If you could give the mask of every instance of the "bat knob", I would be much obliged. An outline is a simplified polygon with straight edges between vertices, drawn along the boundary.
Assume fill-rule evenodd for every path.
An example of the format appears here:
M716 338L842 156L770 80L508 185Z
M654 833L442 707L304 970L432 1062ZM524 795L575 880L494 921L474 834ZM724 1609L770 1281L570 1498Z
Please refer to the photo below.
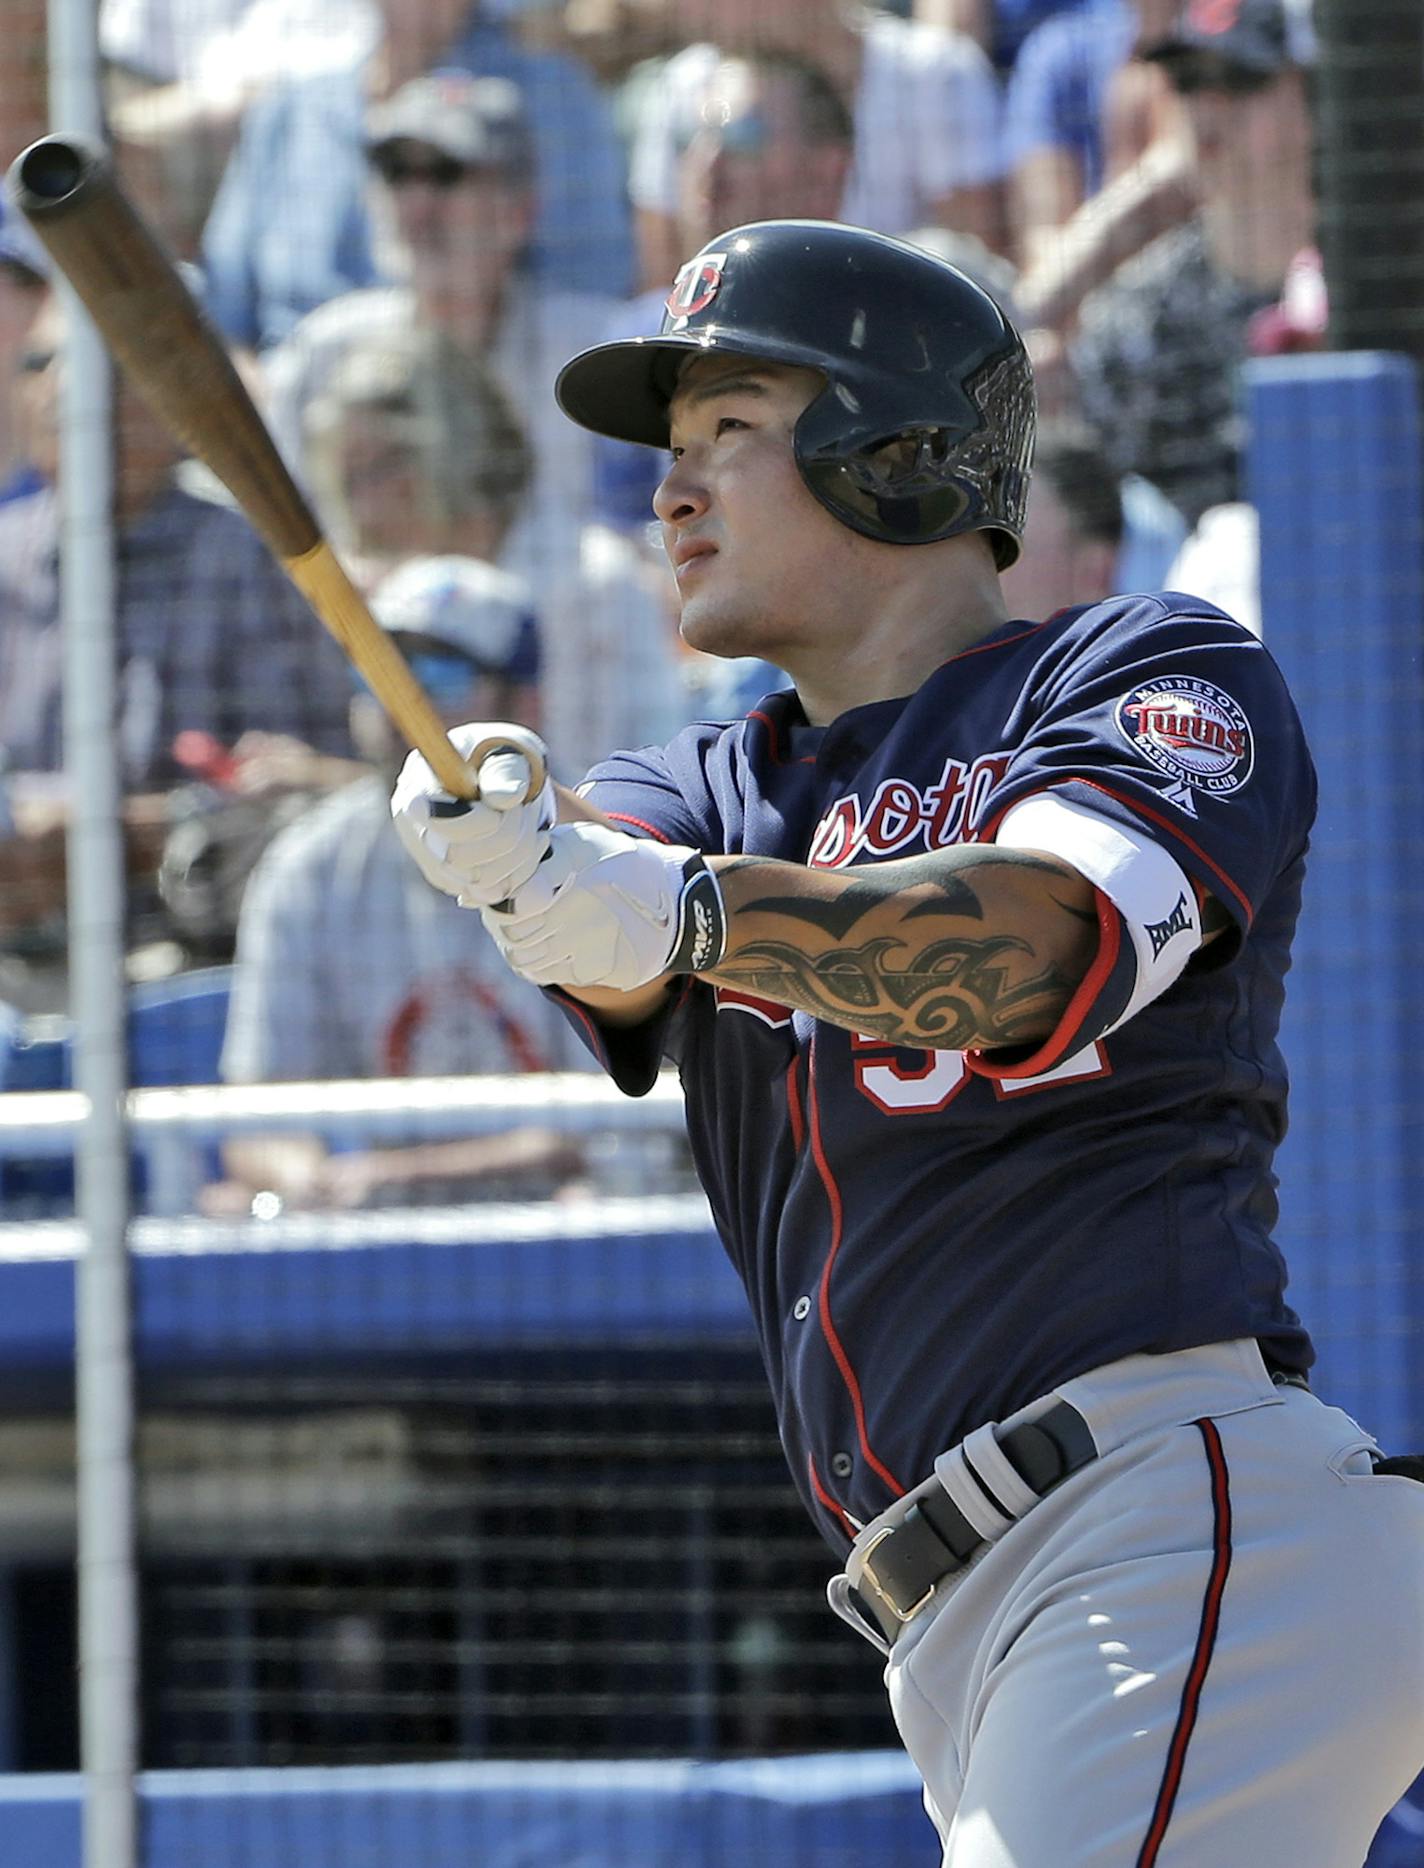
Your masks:
M464 757L471 770L477 773L485 759L498 754L516 754L525 760L530 769L530 778L525 795L525 803L534 800L543 788L547 774L546 760L536 744L528 743L533 739L533 735L517 740L496 734L478 741Z

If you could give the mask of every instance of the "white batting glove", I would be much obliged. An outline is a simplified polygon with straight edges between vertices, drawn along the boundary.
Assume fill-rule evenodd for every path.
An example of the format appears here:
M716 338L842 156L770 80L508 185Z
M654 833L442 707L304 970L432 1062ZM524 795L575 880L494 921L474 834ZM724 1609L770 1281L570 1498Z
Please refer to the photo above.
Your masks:
M535 798L524 802L533 767L526 753L547 763L543 742L527 728L515 724L479 722L457 726L448 737L464 757L482 740L494 737L526 750L488 755L477 770L478 800L457 800L444 790L423 755L412 751L400 772L391 799L391 813L402 842L426 878L465 907L482 908L511 898L536 870L547 849L549 832L558 811L552 782L548 778Z
M726 918L720 888L699 851L636 838L594 823L576 822L558 826L550 835L550 854L505 910L484 909L483 920L513 970L537 984L634 990L670 972L701 972L717 965L725 948Z

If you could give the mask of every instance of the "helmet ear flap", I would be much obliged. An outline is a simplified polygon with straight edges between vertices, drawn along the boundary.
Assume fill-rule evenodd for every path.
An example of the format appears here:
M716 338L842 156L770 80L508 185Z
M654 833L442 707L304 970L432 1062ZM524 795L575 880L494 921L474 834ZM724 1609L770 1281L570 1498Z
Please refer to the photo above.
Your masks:
M853 475L866 491L885 497L911 497L943 488L951 469L955 443L950 431L940 427L907 430L853 453L848 462Z
M908 429L836 457L802 459L802 472L813 494L837 516L863 534L893 543L928 542L954 534L970 509L971 497L955 469L956 441L953 431L940 427Z

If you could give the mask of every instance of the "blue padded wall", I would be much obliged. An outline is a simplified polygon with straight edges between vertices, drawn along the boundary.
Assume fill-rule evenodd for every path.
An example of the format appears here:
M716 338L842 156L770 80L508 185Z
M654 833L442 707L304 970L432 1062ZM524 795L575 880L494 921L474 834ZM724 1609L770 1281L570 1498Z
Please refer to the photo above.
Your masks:
M1320 1390L1355 1414L1389 1447L1424 1447L1424 1085L1419 1066L1424 1027L1424 508L1417 375L1407 358L1353 353L1272 358L1249 366L1249 491L1261 519L1262 632L1296 694L1319 770L1321 800L1282 1038L1292 1077L1292 1125L1280 1158L1283 1244L1293 1271L1292 1297L1320 1344Z

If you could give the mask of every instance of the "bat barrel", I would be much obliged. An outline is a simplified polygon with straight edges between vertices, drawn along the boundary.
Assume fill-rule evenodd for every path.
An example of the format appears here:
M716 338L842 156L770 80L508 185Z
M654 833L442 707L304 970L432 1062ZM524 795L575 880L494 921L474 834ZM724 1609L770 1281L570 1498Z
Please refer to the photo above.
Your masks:
M278 556L286 559L312 550L320 535L314 516L291 479L225 348L179 271L177 263L123 192L104 146L79 134L51 134L30 146L11 165L8 180L11 196L90 314L111 352L168 429L225 483Z
M103 148L82 137L53 135L42 139L23 151L11 167L11 190L16 203L28 219L49 215L73 206L85 193L85 185L108 168Z
M103 146L79 134L54 134L35 142L14 161L7 176L11 196L85 306L109 348L168 430L222 480L324 622L362 671L408 739L424 753L445 787L459 797L474 794L474 776L448 740L439 716L387 634L379 628L330 550L305 499L282 460L222 341L181 277L176 262L125 195Z

